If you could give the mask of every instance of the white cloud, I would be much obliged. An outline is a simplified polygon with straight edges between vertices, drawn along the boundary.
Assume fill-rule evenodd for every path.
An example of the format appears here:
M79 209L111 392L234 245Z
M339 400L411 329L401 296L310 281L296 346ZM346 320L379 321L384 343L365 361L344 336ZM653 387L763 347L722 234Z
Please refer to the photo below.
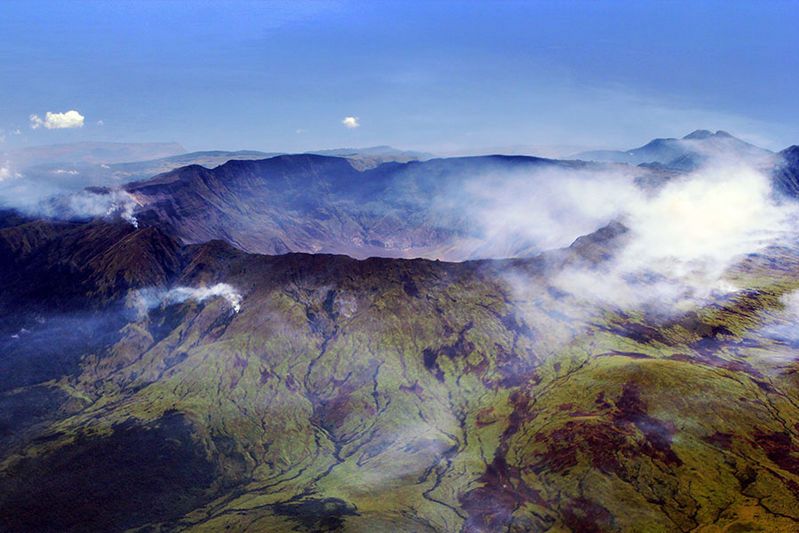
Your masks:
M360 126L358 117L352 116L347 116L340 122L346 127L352 129L357 128Z
M628 199L620 211L620 219L629 229L624 245L611 261L594 269L577 265L560 272L553 281L561 289L586 299L624 307L642 304L657 305L661 311L669 309L684 310L716 296L738 290L725 277L726 271L748 253L758 252L770 245L783 243L794 232L795 221L799 215L796 204L781 202L773 197L769 176L755 169L741 164L730 166L721 162L669 182L654 195L636 194L632 191L620 191L619 197Z
M241 308L241 302L242 298L238 291L230 285L226 283L218 283L210 287L190 288L192 287L177 287L172 289L165 294L163 300L166 303L181 303L191 299L201 302L216 297L222 297L227 301L235 312L239 312Z
M10 161L5 161L5 163L0 165L0 183L11 181L13 179L18 179L23 177L21 174L13 169ZM2 195L0 195L0 204L2 204Z
M86 190L75 193L57 196L44 200L29 206L22 206L23 210L32 214L60 219L65 219L91 217L119 217L138 229L138 222L134 213L138 205L134 196L123 190L114 190L96 193Z
M97 126L103 126L104 124L104 120L100 119L102 120L98 120L96 123Z
M761 356L771 361L779 363L787 363L799 359L799 351L797 347L799 343L799 291L793 291L782 295L780 302L783 307L773 310L762 310L761 315L763 322L757 333L775 341L768 349L759 352Z
M614 307L631 308L642 305L662 311L679 311L735 290L727 271L748 253L758 252L770 245L786 243L797 235L799 205L774 196L770 176L754 164L734 158L715 158L697 171L673 178L657 187L640 187L636 178L646 173L641 169L610 166L580 170L543 168L532 171L507 172L501 169L466 177L434 201L433 210L441 220L452 220L467 232L462 241L441 258L510 257L569 246L574 240L614 221L621 222L629 231L608 249L616 253L597 264L571 261L547 282L583 302L582 309Z
M435 199L437 212L461 212L481 243L479 250L458 250L468 258L505 257L514 256L526 249L533 248L538 251L569 246L577 237L590 233L622 214L628 205L634 204L641 194L634 182L635 174L622 168L606 171L543 168L530 172L511 172L499 171L483 173L458 182L453 189Z
M145 288L129 293L128 305L136 309L139 318L144 318L149 310L162 305L168 305L179 304L189 300L200 302L219 297L224 298L236 314L241 310L242 296L234 287L226 283L218 283L212 286L195 288L184 286L175 287L171 289Z
M85 117L76 110L70 110L63 113L46 112L44 119L35 114L30 115L30 125L32 129L37 129L42 126L48 129L55 129L78 128L83 126Z

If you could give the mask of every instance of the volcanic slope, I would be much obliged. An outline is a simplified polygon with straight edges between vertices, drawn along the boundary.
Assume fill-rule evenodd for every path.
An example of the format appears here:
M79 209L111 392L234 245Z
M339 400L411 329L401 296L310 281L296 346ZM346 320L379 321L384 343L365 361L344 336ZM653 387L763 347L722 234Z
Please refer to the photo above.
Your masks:
M507 249L489 249L481 228L472 218L469 205L478 201L463 192L477 178L484 180L491 176L529 176L549 172L597 172L609 168L607 164L562 161L520 156L490 156L438 159L405 163L387 162L372 168L362 168L345 158L303 154L281 156L258 161L231 161L212 170L194 164L124 187L140 204L136 216L141 224L157 226L185 243L192 244L219 238L246 252L274 254L293 252L345 254L354 257L421 257L456 260L478 257L512 257L528 254L534 242L512 242ZM657 170L616 166L615 171L651 179L661 176Z
M0 372L0 529L7 531L93 530L410 531L796 531L799 526L799 407L794 343L768 332L767 323L782 312L781 297L799 287L799 258L788 249L746 258L735 270L736 282L747 289L688 315L658 319L619 309L590 310L579 305L579 296L554 289L548 279L563 266L600 261L625 232L618 226L578 240L571 248L532 259L459 263L296 254L271 257L247 254L218 241L183 247L158 229L105 223L59 224L34 221L0 228L3 275L0 279L2 326ZM174 287L210 287L226 282L242 296L239 313L223 298L158 300L157 294Z

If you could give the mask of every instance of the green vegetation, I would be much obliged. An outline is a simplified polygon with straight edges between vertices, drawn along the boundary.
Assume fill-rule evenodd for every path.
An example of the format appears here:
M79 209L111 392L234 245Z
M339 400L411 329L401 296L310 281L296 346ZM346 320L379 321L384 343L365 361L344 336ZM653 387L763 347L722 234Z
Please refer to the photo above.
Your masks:
M766 258L750 258L729 276L748 290L685 315L653 318L620 309L578 315L573 309L579 295L554 295L533 263L454 263L377 259L358 261L339 256L253 256L235 252L217 243L149 255L136 236L169 251L171 245L137 231L121 242L139 251L130 263L120 262L112 244L92 262L120 275L73 275L97 302L117 302L128 289L168 278L190 286L223 281L237 287L245 297L239 314L220 299L156 308L143 318L128 317L108 343L82 353L76 368L38 384L3 390L2 406L25 394L30 402L55 402L26 425L1 442L0 517L5 530L74 526L111 530L152 526L154 530L365 531L693 531L799 531L799 398L795 364L791 344L764 335L763 324L782 310L781 296L799 287L795 268L774 269ZM69 488L76 487L95 499L95 506L76 505ZM87 483L79 468L90 455L97 483ZM507 280L522 276L529 284L521 296ZM796 265L798 257L779 249L779 265ZM112 480L100 475L104 468L116 473ZM25 249L42 246L26 239Z

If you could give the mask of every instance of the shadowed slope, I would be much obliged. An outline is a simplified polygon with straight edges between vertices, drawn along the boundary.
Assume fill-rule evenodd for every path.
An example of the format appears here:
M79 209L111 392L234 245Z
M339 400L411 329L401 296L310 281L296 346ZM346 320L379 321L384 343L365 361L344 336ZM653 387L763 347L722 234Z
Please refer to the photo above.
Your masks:
M558 161L529 157L495 156L441 159L403 163L385 163L371 169L357 170L348 159L310 155L292 155L257 161L231 161L214 169L190 166L125 187L144 206L138 217L143 224L157 224L188 244L222 239L245 251L263 253L309 252L314 253L341 253L360 258L369 256L467 258L478 252L480 245L469 222L468 206L441 206L441 201L458 195L470 179L496 172L523 173L551 169L590 169L590 164ZM520 243L519 250L528 249L531 243Z

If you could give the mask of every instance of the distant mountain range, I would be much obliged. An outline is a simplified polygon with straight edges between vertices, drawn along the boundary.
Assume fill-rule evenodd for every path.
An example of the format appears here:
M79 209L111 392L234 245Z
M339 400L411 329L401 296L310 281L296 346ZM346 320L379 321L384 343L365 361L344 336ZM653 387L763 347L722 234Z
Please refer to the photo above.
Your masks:
M3 189L14 188L5 194L24 194L36 200L55 194L79 190L85 187L111 187L144 179L185 166L196 165L212 168L233 160L253 160L264 159L285 154L280 152L265 152L252 150L226 151L221 150L188 152L178 143L130 143L84 142L82 143L39 146L9 151L0 155L0 166L7 175L27 179L0 180L0 206L3 202ZM346 158L359 168L371 168L386 162L404 162L433 157L426 153L398 150L386 145L362 148L345 148L307 152Z
M198 165L208 168L213 168L232 160L255 160L271 158L280 155L288 155L281 152L266 152L247 150L239 151L206 151L192 152L153 160L122 163L110 165L112 171L115 178L133 181L148 178L183 166ZM385 162L406 162L414 160L430 159L431 155L427 153L398 150L388 146L378 146L363 148L346 148L314 151L305 153L310 154L333 156L345 158L351 160L360 168L371 168Z
M186 149L177 143L127 143L105 142L80 142L74 143L35 146L9 151L4 154L5 158L14 162L17 167L22 168L35 165L44 165L57 164L68 165L91 164L106 164L168 157L185 153Z
M525 156L482 156L362 165L363 161L316 155L284 155L257 161L232 161L212 169L193 165L125 186L125 190L134 196L140 222L161 226L186 243L198 243L221 238L244 251L269 254L293 252L339 253L358 258L374 256L399 257L421 257L457 260L473 258L526 256L541 251L531 239L509 233L488 237L475 222L487 192L474 193L474 187L503 189L504 184L491 176L516 176L534 185L534 177L554 172L593 175L600 181L605 174L627 175L643 188L657 187L680 174L696 168L711 157L745 161L774 174L774 180L786 182L777 188L793 195L796 191L796 161L791 150L776 155L724 133L699 130L681 139L659 139L631 152L611 152L628 161L621 163L562 161Z
M25 179L0 181L0 199L31 196L34 203L50 195L92 187L94 192L120 189L130 194L139 224L157 226L188 245L220 238L244 251L271 254L293 252L346 254L355 257L422 257L455 260L475 258L528 256L541 250L523 231L488 235L485 231L492 221L478 220L487 198L505 185L490 176L515 176L529 180L545 172L580 173L602 179L605 174L626 175L644 188L658 187L673 177L692 170L713 156L747 161L772 173L780 191L796 196L798 161L793 147L775 155L721 131L698 130L680 139L656 139L639 148L623 152L588 152L575 156L590 162L553 160L526 156L483 156L432 159L429 154L403 151L384 146L360 149L321 150L315 153L287 155L253 151L211 151L182 153L145 161L96 163L104 152L108 161L134 152L179 150L178 146L79 145L54 149L51 163L29 166ZM81 214L55 206L45 212ZM68 160L79 161L70 166L63 163Z
M388 146L383 145L374 147L360 148L347 148L324 150L305 152L309 154L340 157L352 160L357 168L363 169L368 168L373 168L383 163L390 162L398 162L403 163L412 161L433 159L434 155L425 152L398 150Z
M125 187L138 204L137 217L141 224L161 227L186 243L198 243L220 238L245 251L270 254L291 252L338 253L360 258L375 256L402 257L424 257L460 260L472 257L503 257L525 255L536 251L531 242L523 241L486 244L470 221L468 198L463 196L463 188L484 176L495 174L522 175L549 169L556 171L600 171L604 166L592 163L568 162L521 156L495 156L437 159L404 163L385 163L368 169L348 159L307 154L279 156L259 161L231 161L212 170L196 165L175 170ZM655 171L643 170L639 174L654 176Z
M636 165L643 164L654 164L678 170L693 170L710 158L723 156L753 159L765 159L773 153L741 140L724 131L697 130L680 139L672 138L663 138L655 139L643 146L625 151L606 150L583 152L571 156L575 159L624 163Z

